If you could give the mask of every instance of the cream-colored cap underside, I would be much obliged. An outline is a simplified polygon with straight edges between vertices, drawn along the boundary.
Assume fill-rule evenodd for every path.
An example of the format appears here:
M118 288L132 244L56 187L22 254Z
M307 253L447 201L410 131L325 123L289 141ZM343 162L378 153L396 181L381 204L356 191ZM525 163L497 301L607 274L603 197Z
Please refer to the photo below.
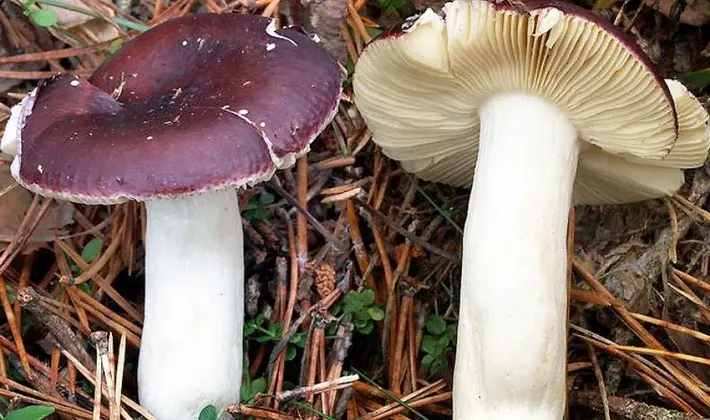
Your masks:
M499 11L484 0L449 2L444 8L445 20L429 10L403 35L376 41L365 50L356 67L354 82L356 104L386 155L402 162L404 168L424 179L462 186L471 185L477 155L479 122L477 108L488 98L498 92L516 91L534 93L555 103L569 118L588 145L581 154L574 194L575 204L632 202L659 196L675 191L683 182L682 168L699 166L704 161L710 140L707 129L707 114L697 100L680 85L670 81L672 94L677 97L680 135L676 142L672 106L650 71L624 46L598 26L576 16L564 16L558 9L541 9L527 15L512 11Z

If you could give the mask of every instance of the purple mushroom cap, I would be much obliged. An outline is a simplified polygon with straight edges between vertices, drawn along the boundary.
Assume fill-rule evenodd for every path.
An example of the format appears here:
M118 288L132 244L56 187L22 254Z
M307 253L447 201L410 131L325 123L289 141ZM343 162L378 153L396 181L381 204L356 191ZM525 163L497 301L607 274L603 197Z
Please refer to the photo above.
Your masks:
M23 186L38 193L84 203L107 203L175 196L231 186L245 186L269 179L276 169L290 166L298 156L304 153L336 112L341 90L340 70L332 56L308 35L295 28L277 30L272 21L261 17L230 14L199 14L168 21L133 39L107 61L87 80L65 75L44 81L25 102L17 132L19 146L12 173Z

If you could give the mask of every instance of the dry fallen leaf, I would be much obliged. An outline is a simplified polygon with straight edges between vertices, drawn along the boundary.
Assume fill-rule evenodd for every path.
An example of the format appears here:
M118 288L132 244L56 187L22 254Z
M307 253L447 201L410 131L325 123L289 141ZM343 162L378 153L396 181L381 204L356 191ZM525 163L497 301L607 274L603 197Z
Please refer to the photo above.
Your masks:
M302 4L306 5L309 11L309 23L312 31L318 35L324 47L341 63L347 63L347 51L344 40L341 35L341 26L345 21L348 11L347 1L339 0L302 0Z
M54 11L57 15L57 22L56 26L65 31L69 31L76 37L90 43L99 43L109 41L118 38L120 34L116 26L103 19L92 17L85 14L72 11L66 9L48 5L41 5L43 9ZM115 18L116 14L111 8L102 5L94 4L90 10L111 19ZM77 40L72 38L53 28L48 28L53 35L71 45L75 45ZM75 8L89 10L89 8L82 0L63 0L64 3Z
M15 182L10 173L7 165L0 165L0 250L4 249L17 233L20 225L33 199L33 195ZM73 223L74 206L68 202L54 201L49 211L40 223L28 242L36 246L40 243L50 241L57 235L66 234L65 227Z

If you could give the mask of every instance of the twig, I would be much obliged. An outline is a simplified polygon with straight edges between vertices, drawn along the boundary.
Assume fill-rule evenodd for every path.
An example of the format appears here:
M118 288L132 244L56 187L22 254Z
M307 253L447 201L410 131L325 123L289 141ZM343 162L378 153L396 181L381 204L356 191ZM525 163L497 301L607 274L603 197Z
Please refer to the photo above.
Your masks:
M30 364L35 370L43 374L41 375L35 375L31 381L36 388L42 390L45 394L56 395L56 390L50 382L45 385L45 378L50 377L51 373L50 369L42 362L33 357L28 355L28 360ZM60 376L57 379L62 386L67 388L71 399L77 393L85 397L90 398L81 389L77 390L74 386L73 369L72 364L68 364L67 371L67 378ZM0 348L6 354L18 355L17 347L9 340L0 334ZM1 381L5 378L0 378Z
M117 420L120 418L120 414L117 408L115 392L115 382L113 365L109 359L109 334L104 331L96 331L91 334L91 338L95 345L98 359L101 365L99 371L103 370L106 387L107 399L109 403L109 414L110 420Z
M66 290L71 299L77 303L80 309L88 311L90 316L104 324L118 333L127 336L127 340L136 348L140 348L140 340L141 328L129 322L102 305L87 294L82 291L75 290L74 288L67 288ZM55 302L49 299L44 302Z
M81 409L72 407L61 403L47 400L45 395L42 399L27 396L11 391L0 388L0 395L7 396L7 397L16 398L21 401L32 404L51 406L59 412L63 412L84 419L91 419L91 413Z
M28 310L43 324L48 328L61 346L66 350L73 354L85 366L90 370L96 370L93 360L81 343L79 339L71 328L63 319L56 315L49 312L41 303L41 298L37 292L31 286L18 290L16 298L20 303L22 307Z
M287 226L290 260L290 268L291 272L288 291L289 292L286 308L284 315L284 322L282 332L282 341L287 341L285 339L290 329L297 296L298 280L298 266L297 253L295 241L295 234L293 224L290 216L284 209L278 209ZM270 376L270 380L269 389L273 395L281 391L281 386L283 379L283 372L285 363L286 345L284 345L275 358L274 367ZM278 401L274 399L274 408L278 408ZM272 356L269 361L274 360Z
M596 290L604 295L610 302L618 315L636 334L646 345L652 348L665 350L662 344L651 334L646 330L640 322L630 315L629 311L608 291L596 277L589 272L582 262L574 258L573 263L575 271L591 286ZM686 370L681 367L673 360L669 360L664 357L657 356L657 360L682 384L699 400L701 401L706 408L710 407L710 395L698 387L699 379Z
M399 278L406 274L406 270L408 266L411 248L411 241L406 240L400 253L399 260L394 273L392 287L388 290L387 303L385 311L384 328L385 333L382 340L383 352L389 360L389 389L396 393L400 393L399 383L402 360L402 353L405 336L406 318L411 307L412 299L410 295L408 298L403 298L402 304L398 306L397 297L397 287ZM417 219L410 223L407 232L413 234L417 229L419 224Z
M601 396L603 408L603 412L606 420L611 420L607 393L604 381L603 375L599 366L595 350L591 343L587 343L588 350L591 362L592 362L594 373L598 383L599 388L599 392Z
M675 385L667 373L663 371L655 365L635 354L630 354L619 350L614 343L599 336L578 326L572 325L570 327L586 335L586 336L575 334L579 338L620 358L630 363L636 373L646 381L662 395L684 410L691 412L696 412L692 406L687 401L696 402L689 393Z
M313 325L310 336L310 345L309 349L304 356L308 355L308 363L303 367L307 367L306 387L313 387L315 384L320 356L320 345L324 337L324 329L327 323L321 314L315 314ZM308 395L306 400L309 404L313 402L312 395Z
M687 282L701 289L705 292L710 293L710 284L702 281L689 274L682 271L674 268L671 272L676 275L682 279L682 280Z
M23 262L22 270L21 271L19 280L16 288L19 290L25 287L29 284L29 280L35 260L36 253L32 252ZM14 305L14 310L17 321L22 326L22 307L19 300L16 299Z
M461 259L457 256L420 239L392 221L385 215L368 204L356 197L352 199L355 201L369 213L381 220L390 227L409 240L413 243L419 245L423 248L443 258L459 263Z
M270 409L253 407L243 404L236 404L228 407L227 410L230 414L247 416L253 416L260 419L279 420L294 420L294 417L283 414L278 411Z
M406 331L413 304L413 299L411 295L406 294L402 297L401 308L397 315L397 325L392 338L394 342L394 351L389 355L389 359L393 362L391 366L390 384L389 389L397 394L401 393L402 367L402 363L405 358L404 351L405 338L407 337ZM410 347L413 344L409 343Z
M4 272L17 255L48 211L52 202L51 198L42 200L39 195L35 195L32 202L25 215L20 225L14 238L8 245L0 256L0 299L14 340L18 350L18 354L25 374L28 379L32 380L33 374L30 368L27 354L22 337L19 323L15 316L7 291L5 281Z
M359 380L359 375L349 375L325 382L304 387L301 387L286 391L281 392L275 395L275 398L280 401L286 401L290 399L302 397L340 389L351 386L352 383Z
M308 260L308 232L307 219L304 212L298 212L296 219L297 245L297 254L299 265L299 269L303 270ZM307 195L308 189L308 166L307 155L298 159L297 168L297 199L300 205L305 209L308 207L308 199Z
M345 322L340 325L337 332L337 338L333 346L331 353L330 367L328 372L327 379L329 381L333 381L340 376L348 351L352 343L353 324L349 322ZM335 408L335 401L336 391L333 390L323 395L324 399L328 407L328 412L332 412Z
M377 290L374 281L371 276L365 274L369 265L369 258L367 253L365 247L358 221L357 213L354 204L352 200L347 200L345 204L346 204L347 217L349 226L349 230L352 246L361 274L365 276L363 280L365 285L372 288L376 293L376 300L381 301L382 296L377 296Z
M359 374L365 382L373 386L389 398L395 401L394 405L399 404L407 408L415 416L423 420L428 420L425 416L410 406L407 401L415 398L425 392L429 391L429 387L418 390L404 398L400 398L391 392L386 390L354 368L351 369ZM367 416L363 416L363 420L364 420L369 416L373 416L380 413L373 413L368 414ZM443 384L443 381L438 381L437 384ZM356 382L353 386L357 386Z
M115 290L106 278L97 273L92 278L96 284L124 310L135 320L142 323L142 314L137 310L122 296ZM84 270L89 268L89 266L77 252L73 248L62 241L55 241L59 248L81 268Z
M394 398L395 402L386 405L375 411L363 416L363 420L372 420L385 418L396 412L401 412L408 409L421 418L426 418L420 413L410 409L433 403L425 398L438 392L443 389L446 385L443 380L439 380L407 395L400 398L393 397L395 396L386 390L385 393ZM451 393L444 393L437 396L443 401L451 398ZM421 402L426 400L426 404Z
M617 349L624 351L641 354L651 355L655 356L673 358L692 362L705 365L710 366L710 359L677 352L673 352L661 349L655 349L643 347L630 346L616 345Z
M356 162L356 157L333 157L325 160L314 164L313 168L320 171L351 165Z
M417 353L418 355L420 343L417 339L417 333L415 325L415 314L416 310L414 305L410 308L410 313L408 318L407 331L408 349L409 365L410 383L411 391L416 391L418 388L417 384L418 372Z
M407 407L400 405L390 408L385 412L372 417L367 417L368 420L378 420L388 418L405 411L405 410L415 408L424 408L429 405L450 400L452 397L452 391L439 394L420 399L407 404Z
M106 48L110 45L112 41L108 41L85 47L74 47L55 50L21 54L10 56L0 57L0 64L19 63L50 60L51 59L58 59L74 57Z
M23 370L26 377L31 380L34 376L30 367L20 328L18 321L15 317L9 300L3 275L0 275L0 298L13 339L18 350L18 353Z
M94 399L93 420L101 420L101 400L103 384L102 377L102 365L100 355L97 351L96 358L96 363L95 361L96 370L93 383L95 387L94 392Z
M119 348L119 354L116 373L116 383L115 390L114 394L116 399L116 405L118 410L121 410L121 400L123 380L123 374L125 362L126 342L126 335L122 334L120 339Z
M603 295L598 292L576 288L570 288L570 299L575 300L581 302L589 303L600 306L609 307L612 305Z
M62 352L75 366L80 373L94 386L98 387L97 383L101 383L102 381L97 382L95 376L75 358L69 353L64 350ZM124 395L120 396L122 402L148 420L157 420L153 415L140 405Z
M639 320L663 327L672 330L692 337L705 342L710 343L710 335L704 334L700 332L693 329L681 326L664 320L658 319L648 316L641 314L631 312L630 315Z
M362 187L356 187L340 193L330 195L322 199L320 202L324 204L333 203L346 200L352 197L356 196L362 191Z
M279 184L272 179L269 184L273 189L300 212L303 213L316 230L334 246L341 251L348 251L349 247L337 238L327 229L305 208L295 199Z
M306 214L302 212L298 212L296 218L296 222L297 254L299 281L303 282L306 278L303 274L307 265L309 260L308 251L308 226ZM304 209L308 209L308 165L307 154L298 159L297 176L297 199L299 203ZM307 312L310 306L310 296L307 294L300 299L300 307L302 312ZM308 328L309 320L306 320L305 327Z
M89 310L90 313L94 314L98 312L115 322L119 326L139 336L143 333L141 327L131 322L113 311L98 301L90 295L82 292L77 288L70 288L65 289L71 298L76 298L85 309Z

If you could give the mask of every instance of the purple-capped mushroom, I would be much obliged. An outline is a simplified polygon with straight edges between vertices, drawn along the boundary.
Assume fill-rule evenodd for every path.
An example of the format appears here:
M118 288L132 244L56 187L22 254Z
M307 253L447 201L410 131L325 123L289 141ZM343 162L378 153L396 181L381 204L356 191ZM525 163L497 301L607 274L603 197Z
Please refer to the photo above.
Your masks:
M88 204L114 204L129 200L144 201L147 209L145 316L138 372L140 402L160 420L195 420L204 406L211 404L221 409L239 400L242 369L243 281L244 276L242 227L235 188L250 186L271 178L275 170L290 166L330 121L336 111L341 89L340 69L329 53L306 34L294 28L277 30L273 22L264 18L231 14L200 14L168 21L127 43L87 80L65 75L45 81L14 109L3 140L3 149L16 153L11 168L14 177L26 188L42 195Z
M702 166L708 151L707 112L686 95L680 95L681 106L674 106L673 97L680 89L671 82L671 91L636 45L618 29L585 10L564 1L517 1L455 0L444 5L442 14L429 10L408 22L401 31L392 31L368 44L358 61L353 80L355 103L384 153L424 179L472 187L463 239L460 304L453 386L454 419L563 419L566 405L567 229L570 204L624 203L662 196L676 191L684 181L682 169Z

